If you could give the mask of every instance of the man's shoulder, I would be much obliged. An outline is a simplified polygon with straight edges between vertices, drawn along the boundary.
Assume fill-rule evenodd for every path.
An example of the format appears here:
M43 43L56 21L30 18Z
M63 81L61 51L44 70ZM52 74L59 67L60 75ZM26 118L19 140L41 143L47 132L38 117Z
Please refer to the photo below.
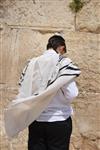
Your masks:
M59 61L61 65L67 65L73 62L72 61L70 58L64 56L60 56Z

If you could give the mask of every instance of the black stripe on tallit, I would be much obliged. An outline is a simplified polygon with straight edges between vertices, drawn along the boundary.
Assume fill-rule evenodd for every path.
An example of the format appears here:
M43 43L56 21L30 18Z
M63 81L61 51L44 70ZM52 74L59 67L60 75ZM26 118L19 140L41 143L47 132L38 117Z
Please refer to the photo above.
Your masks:
M77 70L77 71L81 69L77 68L76 68L69 66L72 62L70 64L66 65L59 69L59 71L60 71L65 68L68 69L73 70Z
M30 59L26 62L26 64L23 70L22 71L22 72L19 79L18 85L21 86L24 79L24 77L26 73L27 69L29 65Z
M60 71L65 68L69 66L69 65L70 64L66 65L59 69L59 71Z
M50 81L49 79L49 84L48 82L47 87L53 83L57 78L51 82Z
M63 76L73 76L74 75L79 76L81 74L77 74L73 73L75 74L62 74L58 77Z
M66 57L61 55L59 57L58 63L59 62L64 58Z
M80 71L79 70L81 69L77 68L76 68L69 66L65 69L76 70Z
M72 74L61 74L58 78L62 76L73 76L73 75L78 77L80 74L74 74L76 73ZM51 82L50 83L50 79L47 85L47 87L53 83L57 78Z

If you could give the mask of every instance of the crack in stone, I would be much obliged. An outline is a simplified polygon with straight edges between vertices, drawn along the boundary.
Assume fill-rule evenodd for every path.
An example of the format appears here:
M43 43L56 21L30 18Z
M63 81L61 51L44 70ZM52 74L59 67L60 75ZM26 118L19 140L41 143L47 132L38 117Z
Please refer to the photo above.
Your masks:
M96 34L100 34L100 27L96 27L98 28L96 30L92 30L86 27L81 27L76 31L82 32L86 33L85 32Z
M25 26L21 25L10 25L6 24L11 28L16 29L20 28L18 29L31 29L36 30L44 34L44 32L49 32L47 33L51 32L49 33L54 32L63 32L65 30L69 30L67 28L62 26L63 27L59 27L53 26L55 27L45 26L27 26L23 25ZM100 27L98 27L95 31L93 30L88 29L87 27L82 27L84 28L78 28L76 32L86 33L99 34L100 32Z

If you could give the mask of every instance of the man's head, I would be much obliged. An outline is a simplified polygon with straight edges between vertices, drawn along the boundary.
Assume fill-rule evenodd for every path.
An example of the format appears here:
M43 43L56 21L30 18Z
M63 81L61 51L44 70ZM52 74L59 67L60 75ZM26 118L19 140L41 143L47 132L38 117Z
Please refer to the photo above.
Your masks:
M58 35L53 35L55 36L50 37L48 41L47 48L47 50L51 48L53 48L56 52L61 54L62 56L65 52L66 54L66 47L65 40L62 36Z

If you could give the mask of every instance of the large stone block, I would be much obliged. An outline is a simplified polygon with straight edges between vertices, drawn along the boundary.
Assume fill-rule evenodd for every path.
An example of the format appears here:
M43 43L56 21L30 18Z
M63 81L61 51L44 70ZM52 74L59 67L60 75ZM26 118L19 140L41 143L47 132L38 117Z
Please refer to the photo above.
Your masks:
M44 26L51 27L63 27L68 29L69 30L73 30L74 28L74 16L70 10L68 6L70 1L71 0L61 0L63 1L57 0L37 0L21 0L23 1L17 0L5 0L1 1L1 21L4 22L5 22L11 25L29 26L39 26L46 27Z
M5 25L1 28L3 28L1 36L2 42L1 47L2 55L2 59L1 63L2 63L1 71L2 73L1 78L2 82L11 84L15 85L17 82L22 70L24 67L28 59L32 58L33 57L39 56L43 52L46 50L46 46L48 38L50 37L52 33L48 33L45 35L40 33L40 31L36 31L32 29L27 29L11 28Z
M83 0L86 2L84 6L80 12L78 13L77 18L76 25L77 23L77 29L81 31L92 32L96 33L100 33L100 1L98 0Z
M66 44L68 49L68 53L65 55L69 57L75 62L77 66L78 65L81 70L81 74L77 81L79 81L78 83L82 92L84 91L89 92L100 92L100 66L99 68L100 60L100 38L99 34L86 33L82 32L64 32L64 36L66 40Z

